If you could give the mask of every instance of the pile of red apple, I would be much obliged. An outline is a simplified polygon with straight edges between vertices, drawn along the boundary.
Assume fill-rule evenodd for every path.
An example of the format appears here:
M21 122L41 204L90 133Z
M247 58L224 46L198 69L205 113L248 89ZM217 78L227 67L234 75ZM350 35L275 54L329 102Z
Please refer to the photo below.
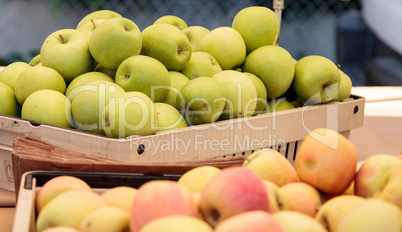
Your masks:
M284 156L274 150L265 149L257 151L247 157L242 166L238 166L221 169L211 166L201 166L184 173L177 181L165 180L156 180L147 182L137 189L123 186L113 188L97 194L82 180L69 176L60 176L50 180L39 190L36 200L37 217L36 224L37 232L110 231L154 232L238 232L349 232L400 232L402 223L402 160L397 156L385 154L377 154L370 157L358 168L357 152L355 146L347 139L335 131L323 128L312 131L303 141L297 154L294 167Z

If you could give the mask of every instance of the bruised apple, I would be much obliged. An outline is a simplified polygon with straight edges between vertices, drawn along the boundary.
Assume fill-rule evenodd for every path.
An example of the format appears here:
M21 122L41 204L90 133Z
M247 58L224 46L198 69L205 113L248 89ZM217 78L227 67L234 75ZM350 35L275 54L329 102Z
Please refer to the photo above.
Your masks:
M199 206L204 219L213 227L225 219L244 212L258 210L268 211L269 207L269 203L266 189L261 179L252 171L246 168L236 166L222 169L222 171L213 177L204 187L201 192Z
M310 184L316 188L328 194L343 194L355 178L357 163L357 152L353 143L336 131L326 128L317 128L309 133L302 142L295 158L295 167L300 181L302 181Z

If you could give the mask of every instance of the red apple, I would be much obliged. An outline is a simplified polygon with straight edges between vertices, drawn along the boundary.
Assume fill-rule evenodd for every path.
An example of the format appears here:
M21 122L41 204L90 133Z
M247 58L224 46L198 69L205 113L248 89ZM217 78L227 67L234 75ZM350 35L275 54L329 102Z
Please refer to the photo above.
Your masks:
M297 152L295 160L295 167L300 181L302 181L310 184L316 188L328 194L341 194L346 191L354 179L358 160L357 157L357 152L354 144L342 135L333 130L325 128L318 128L309 133L302 142Z

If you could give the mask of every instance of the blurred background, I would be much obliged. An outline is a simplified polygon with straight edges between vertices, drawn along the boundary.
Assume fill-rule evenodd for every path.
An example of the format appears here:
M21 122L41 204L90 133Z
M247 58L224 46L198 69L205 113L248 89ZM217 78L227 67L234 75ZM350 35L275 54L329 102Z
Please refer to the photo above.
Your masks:
M379 36L373 28L368 27L364 9L368 2L377 2L384 3L388 1L393 1L401 7L398 12L402 11L402 0L396 0L290 0L286 0L282 16L280 39L280 45L289 51L296 60L308 55L322 55L341 65L341 69L351 77L354 86L369 85L402 85L402 64L401 53L393 45ZM175 15L181 17L190 26L199 25L211 30L221 26L231 26L232 21L237 12L246 7L258 5L272 8L273 0L80 0L0 0L0 66L5 66L16 61L29 61L32 57L39 53L41 45L48 35L57 30L68 28L75 28L81 18L94 11L102 9L113 10L134 21L141 30L152 24L158 18L165 15Z

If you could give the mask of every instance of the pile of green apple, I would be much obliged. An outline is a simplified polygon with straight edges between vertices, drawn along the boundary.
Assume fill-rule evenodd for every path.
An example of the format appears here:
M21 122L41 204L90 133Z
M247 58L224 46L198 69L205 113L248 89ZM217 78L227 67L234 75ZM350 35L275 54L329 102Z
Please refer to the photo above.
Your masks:
M335 131L324 128L318 128L310 133L301 144L297 154L294 167L283 155L274 150L266 149L256 151L246 158L242 166L236 166L220 169L213 166L200 166L183 173L177 180L153 180L145 183L138 188L119 186L98 193L79 178L68 176L58 176L45 183L38 191L35 202L37 215L36 228L38 232L99 232L103 231L160 232L246 232L343 232L347 231L360 232L400 232L402 223L402 157L388 154L377 154L370 157L358 168L356 147L349 140Z
M75 29L64 29L53 32L44 41L39 54L28 63L16 62L9 65L0 73L0 114L9 115L61 127L74 128L111 137L122 138L132 135L149 135L159 131L236 118L298 107L307 104L321 104L333 101L342 101L350 96L352 84L350 78L332 61L320 55L306 56L297 61L283 48L276 44L279 34L279 20L270 8L254 6L241 9L234 18L231 27L224 26L209 30L200 26L188 26L181 18L171 15L162 16L142 31L134 22L113 11L105 10L95 11L82 18Z

